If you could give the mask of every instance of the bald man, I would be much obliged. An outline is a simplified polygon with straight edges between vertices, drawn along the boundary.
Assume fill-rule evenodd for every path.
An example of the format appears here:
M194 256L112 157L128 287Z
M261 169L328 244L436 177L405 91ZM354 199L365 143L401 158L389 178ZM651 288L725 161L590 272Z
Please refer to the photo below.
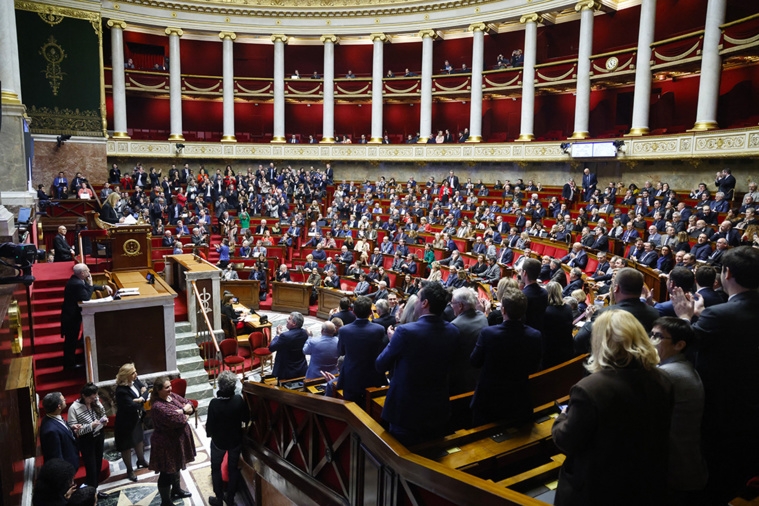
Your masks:
M58 227L58 233L54 239L53 245L54 249L54 262L72 261L75 254L73 247L68 244L66 237L67 230L66 227L62 225Z
M64 369L72 369L76 367L75 362L76 350L80 335L82 320L79 302L90 300L94 291L106 291L108 295L113 295L113 290L108 285L93 285L92 277L89 268L86 264L76 264L73 268L73 274L67 282L64 292L64 299L61 314L61 332L64 339Z

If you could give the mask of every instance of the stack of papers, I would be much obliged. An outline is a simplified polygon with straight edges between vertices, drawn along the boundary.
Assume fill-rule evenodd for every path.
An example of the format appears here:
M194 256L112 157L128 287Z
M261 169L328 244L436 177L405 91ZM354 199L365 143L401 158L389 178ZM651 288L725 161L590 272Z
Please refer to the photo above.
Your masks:
M139 288L123 288L115 292L120 296L131 296L138 295L141 293L140 292Z

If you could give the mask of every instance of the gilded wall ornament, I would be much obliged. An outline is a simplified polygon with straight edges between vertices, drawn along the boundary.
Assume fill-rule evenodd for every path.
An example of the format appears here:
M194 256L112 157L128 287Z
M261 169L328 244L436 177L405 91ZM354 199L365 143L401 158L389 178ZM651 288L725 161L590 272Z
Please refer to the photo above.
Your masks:
M57 96L60 84L66 74L61 68L61 63L67 56L65 52L57 42L55 38L51 35L47 42L40 48L39 52L48 63L43 73L48 80L52 89L53 95Z
M62 22L64 18L62 15L51 12L39 12L38 14L41 19L52 27Z

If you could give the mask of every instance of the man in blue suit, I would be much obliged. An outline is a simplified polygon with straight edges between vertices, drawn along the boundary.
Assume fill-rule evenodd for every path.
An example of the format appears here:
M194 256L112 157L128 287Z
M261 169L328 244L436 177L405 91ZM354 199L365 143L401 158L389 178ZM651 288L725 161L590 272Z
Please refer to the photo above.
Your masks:
M278 335L274 338L269 346L269 350L276 353L272 374L280 380L286 380L305 376L308 366L303 350L304 346L308 339L308 334L302 327L305 319L300 312L292 312L287 320L286 327L281 325L277 327Z
M341 327L338 333L338 352L344 359L341 373L338 379L337 388L343 390L343 396L345 400L356 402L363 408L366 388L383 386L386 382L384 375L374 369L375 360L382 350L385 333L385 329L382 325L370 322L368 318L371 313L372 300L362 295L354 301L354 313L357 319L352 323Z
M451 412L449 398L449 376L456 354L463 346L462 338L458 329L443 319L442 315L447 303L447 292L439 282L428 283L418 294L419 299L417 309L418 321L400 326L393 332L389 330L390 343L376 360L377 371L385 372L394 367L394 374L381 417L390 423L389 432L402 444L409 446L444 435L446 431Z
M41 424L39 436L41 448L45 462L55 458L60 458L71 464L75 469L79 469L79 452L75 435L72 430L78 431L81 426L76 424L70 428L60 415L67 406L65 399L60 392L51 392L44 397L42 402L46 415Z

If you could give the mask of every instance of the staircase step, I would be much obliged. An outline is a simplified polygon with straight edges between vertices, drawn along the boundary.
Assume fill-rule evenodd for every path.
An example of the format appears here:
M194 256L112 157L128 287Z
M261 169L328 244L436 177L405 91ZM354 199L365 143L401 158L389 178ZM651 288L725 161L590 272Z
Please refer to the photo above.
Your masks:
M207 372L201 368L197 370L193 370L181 373L181 378L187 380L188 386L193 385L205 384L206 386L209 382L209 380Z
M181 333L176 333L176 343L179 347L179 345L191 345L189 344L197 345L195 333L189 332L185 332Z
M191 332L192 327L190 323L188 322L184 322L180 323L175 323L175 331L177 334Z
M186 358L194 356L199 355L199 350L198 346L193 343L189 345L176 345L176 354L177 358Z
M184 373L203 368L203 362L202 358L198 355L184 358L177 358L177 368L183 376Z

